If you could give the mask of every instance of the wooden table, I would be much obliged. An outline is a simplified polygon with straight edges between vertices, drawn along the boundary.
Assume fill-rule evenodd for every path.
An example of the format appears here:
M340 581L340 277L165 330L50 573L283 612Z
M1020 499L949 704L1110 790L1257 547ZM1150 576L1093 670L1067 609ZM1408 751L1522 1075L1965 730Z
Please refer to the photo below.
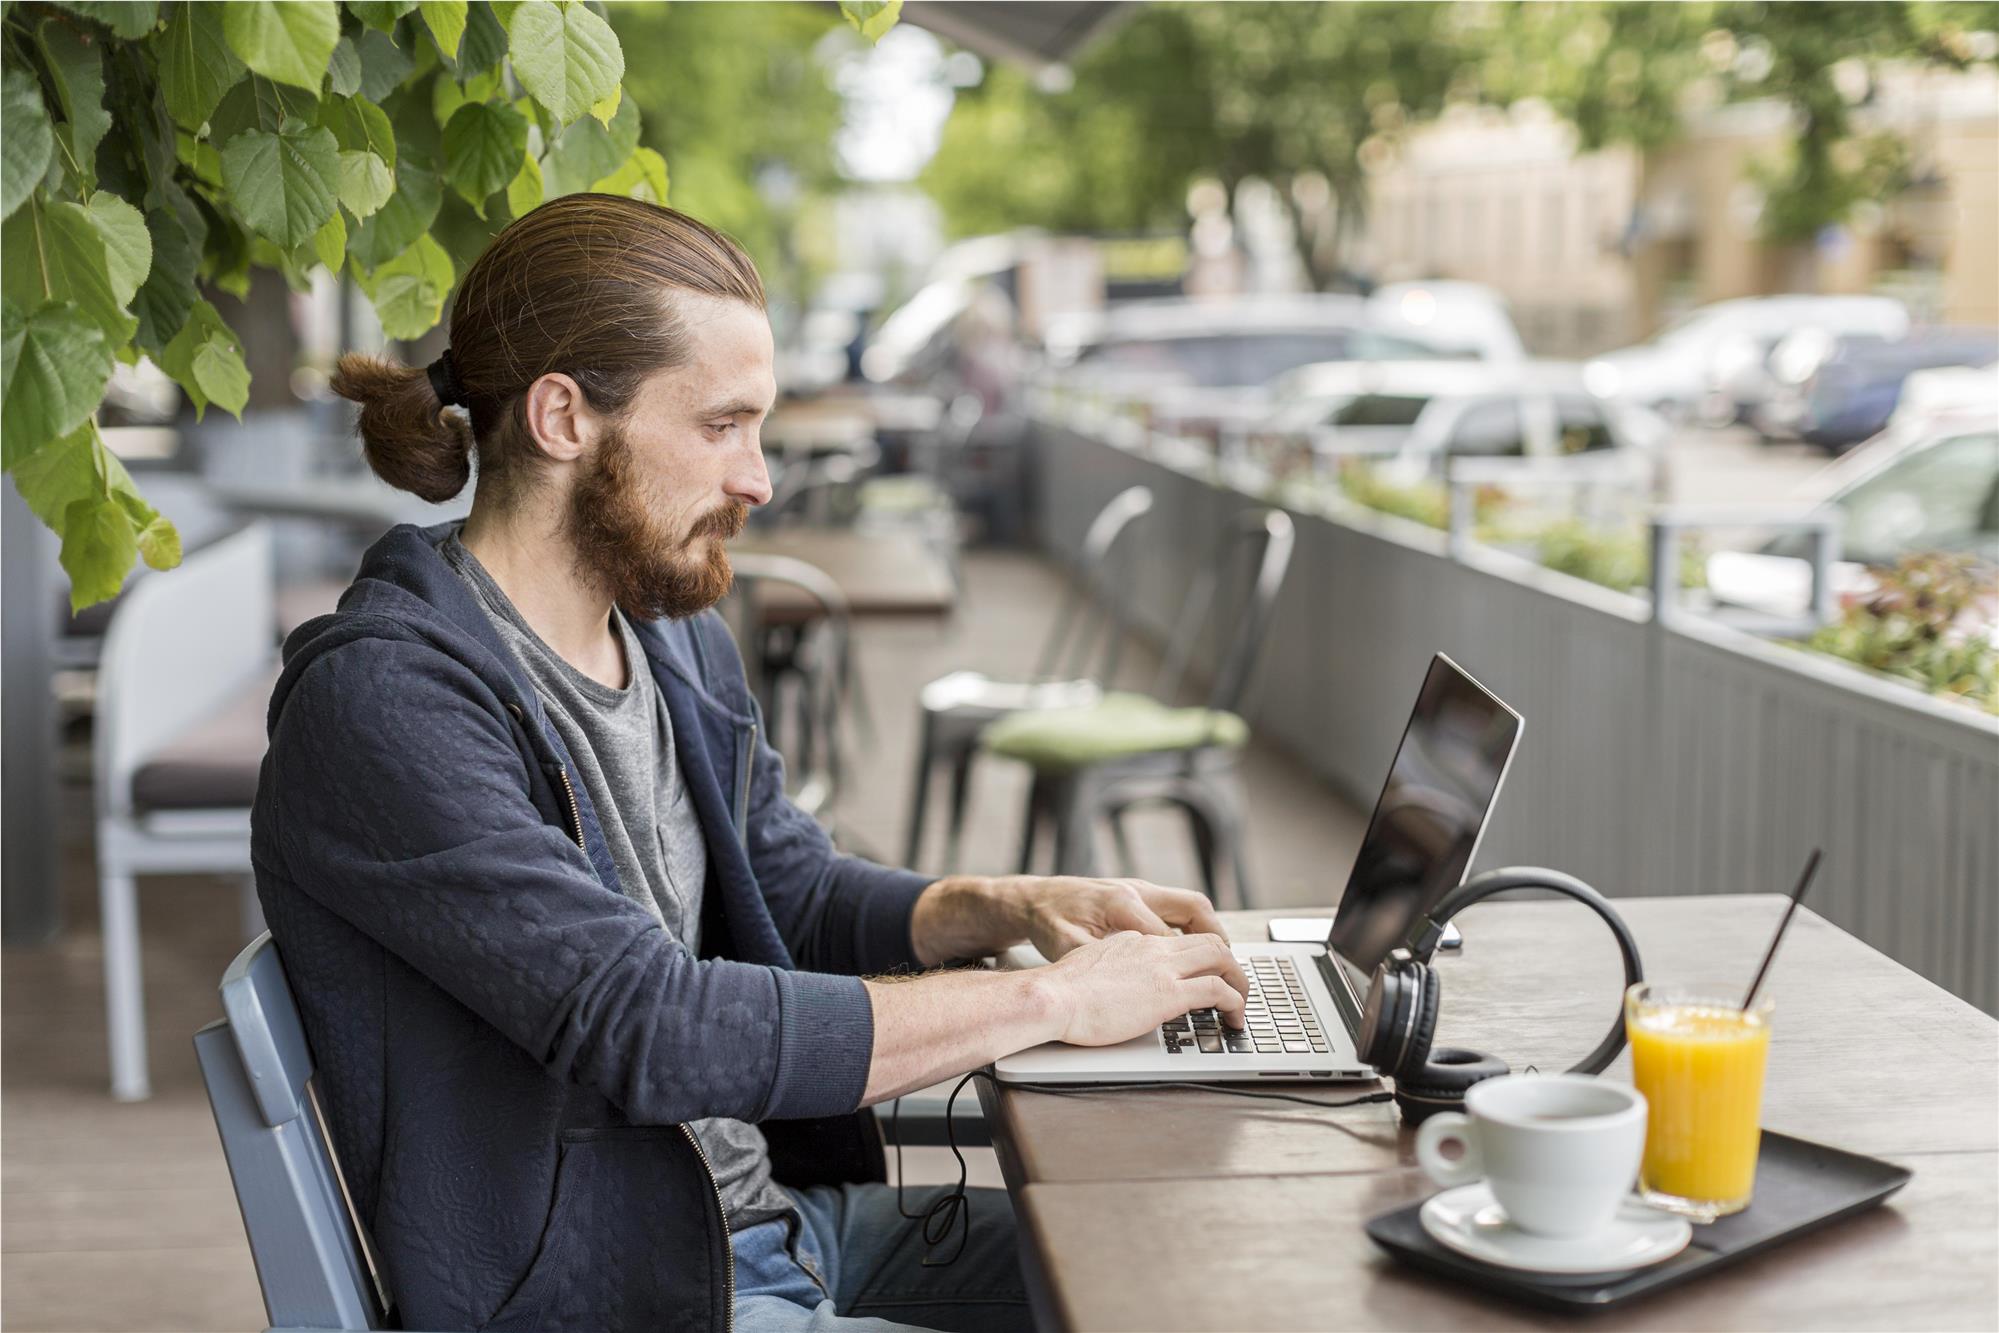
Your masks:
M732 552L780 555L804 561L824 572L842 592L854 617L944 617L955 608L957 591L947 560L916 534L896 532L865 533L843 528L794 527L746 533L728 545ZM818 616L818 604L808 595L785 584L765 583L757 588L757 616L763 626L800 623Z
M1079 1329L1579 1328L1577 1322L1413 1272L1388 1260L1361 1231L1366 1218L1433 1193L1389 1104L1323 1111L1176 1089L1073 1098L981 1088L988 1121L1020 1217L1024 1260L1044 1326ZM1694 1284L1588 1321L1592 1328L1692 1329L1999 1328L1999 1023L1803 909L1766 984L1777 1005L1764 1111L1765 1126L1912 1166L1916 1176L1888 1205ZM1613 1014L1621 979L1613 943L1593 916L1566 901L1495 901L1463 913L1463 956L1440 955L1443 1004L1439 1043L1470 1046L1546 1070L1563 1068L1595 1044ZM1760 895L1618 900L1652 977L1747 983L1782 909L1780 897ZM1268 912L1224 915L1237 938L1261 938ZM1371 1087L1313 1090L1329 1102ZM1629 1081L1628 1053L1606 1075Z

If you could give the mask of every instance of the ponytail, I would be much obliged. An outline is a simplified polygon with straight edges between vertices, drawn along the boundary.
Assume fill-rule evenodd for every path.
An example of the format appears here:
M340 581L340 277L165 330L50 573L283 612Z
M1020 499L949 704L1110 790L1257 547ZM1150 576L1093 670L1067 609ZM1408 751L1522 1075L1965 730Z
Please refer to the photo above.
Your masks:
M446 412L428 373L372 355L351 352L341 357L330 383L333 392L360 405L358 428L369 467L387 484L433 502L449 501L463 490L471 476L472 429L460 414Z

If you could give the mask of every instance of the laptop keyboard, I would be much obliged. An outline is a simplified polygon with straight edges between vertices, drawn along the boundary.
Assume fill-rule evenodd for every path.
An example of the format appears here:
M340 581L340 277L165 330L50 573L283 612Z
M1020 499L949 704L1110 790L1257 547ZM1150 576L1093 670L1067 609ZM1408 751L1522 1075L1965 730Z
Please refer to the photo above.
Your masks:
M1297 1054L1329 1052L1329 1044L1308 999L1292 958L1280 956L1259 956L1240 959L1250 984L1243 1031L1229 1029L1215 1009L1197 1010L1161 1025L1160 1033L1167 1053L1232 1054Z

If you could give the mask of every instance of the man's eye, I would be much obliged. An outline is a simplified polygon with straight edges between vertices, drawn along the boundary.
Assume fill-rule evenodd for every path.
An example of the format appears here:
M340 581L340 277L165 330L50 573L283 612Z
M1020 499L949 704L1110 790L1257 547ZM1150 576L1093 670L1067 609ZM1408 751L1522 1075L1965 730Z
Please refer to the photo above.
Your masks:
M710 431L719 434L724 433L734 428L736 424L734 421L708 422L705 428Z

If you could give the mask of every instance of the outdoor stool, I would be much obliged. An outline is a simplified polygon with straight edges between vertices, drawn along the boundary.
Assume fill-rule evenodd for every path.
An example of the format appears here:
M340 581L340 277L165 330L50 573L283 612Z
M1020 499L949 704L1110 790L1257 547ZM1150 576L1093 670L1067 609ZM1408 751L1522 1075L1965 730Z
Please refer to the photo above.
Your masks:
M928 682L919 694L920 728L904 865L914 867L918 862L934 765L949 763L952 787L942 868L956 869L970 790L971 773L985 728L1008 715L1036 710L1083 708L1100 701L1104 685L1114 679L1123 638L1123 624L1105 574L1106 563L1121 534L1153 507L1153 493L1142 485L1119 492L1094 518L1084 537L1076 581L1070 585L1030 682L999 681L975 671L960 670ZM1095 674L1084 674L1099 630L1105 642Z
M1098 821L1108 819L1127 874L1133 861L1123 815L1138 804L1167 805L1187 816L1207 894L1219 903L1220 868L1227 865L1239 906L1249 907L1253 896L1246 862L1242 791L1234 762L1250 736L1241 710L1295 542L1295 527L1281 510L1244 513L1231 527L1184 610L1152 697L1119 691L1085 707L1027 712L996 721L982 732L984 751L1024 763L1033 771L1023 825L1020 871L1031 870L1040 829L1053 825L1054 874L1095 874L1094 835ZM1229 645L1205 706L1178 709L1160 701L1173 698L1210 606L1239 607ZM1243 553L1250 581L1241 596L1219 603L1215 596L1224 574Z

